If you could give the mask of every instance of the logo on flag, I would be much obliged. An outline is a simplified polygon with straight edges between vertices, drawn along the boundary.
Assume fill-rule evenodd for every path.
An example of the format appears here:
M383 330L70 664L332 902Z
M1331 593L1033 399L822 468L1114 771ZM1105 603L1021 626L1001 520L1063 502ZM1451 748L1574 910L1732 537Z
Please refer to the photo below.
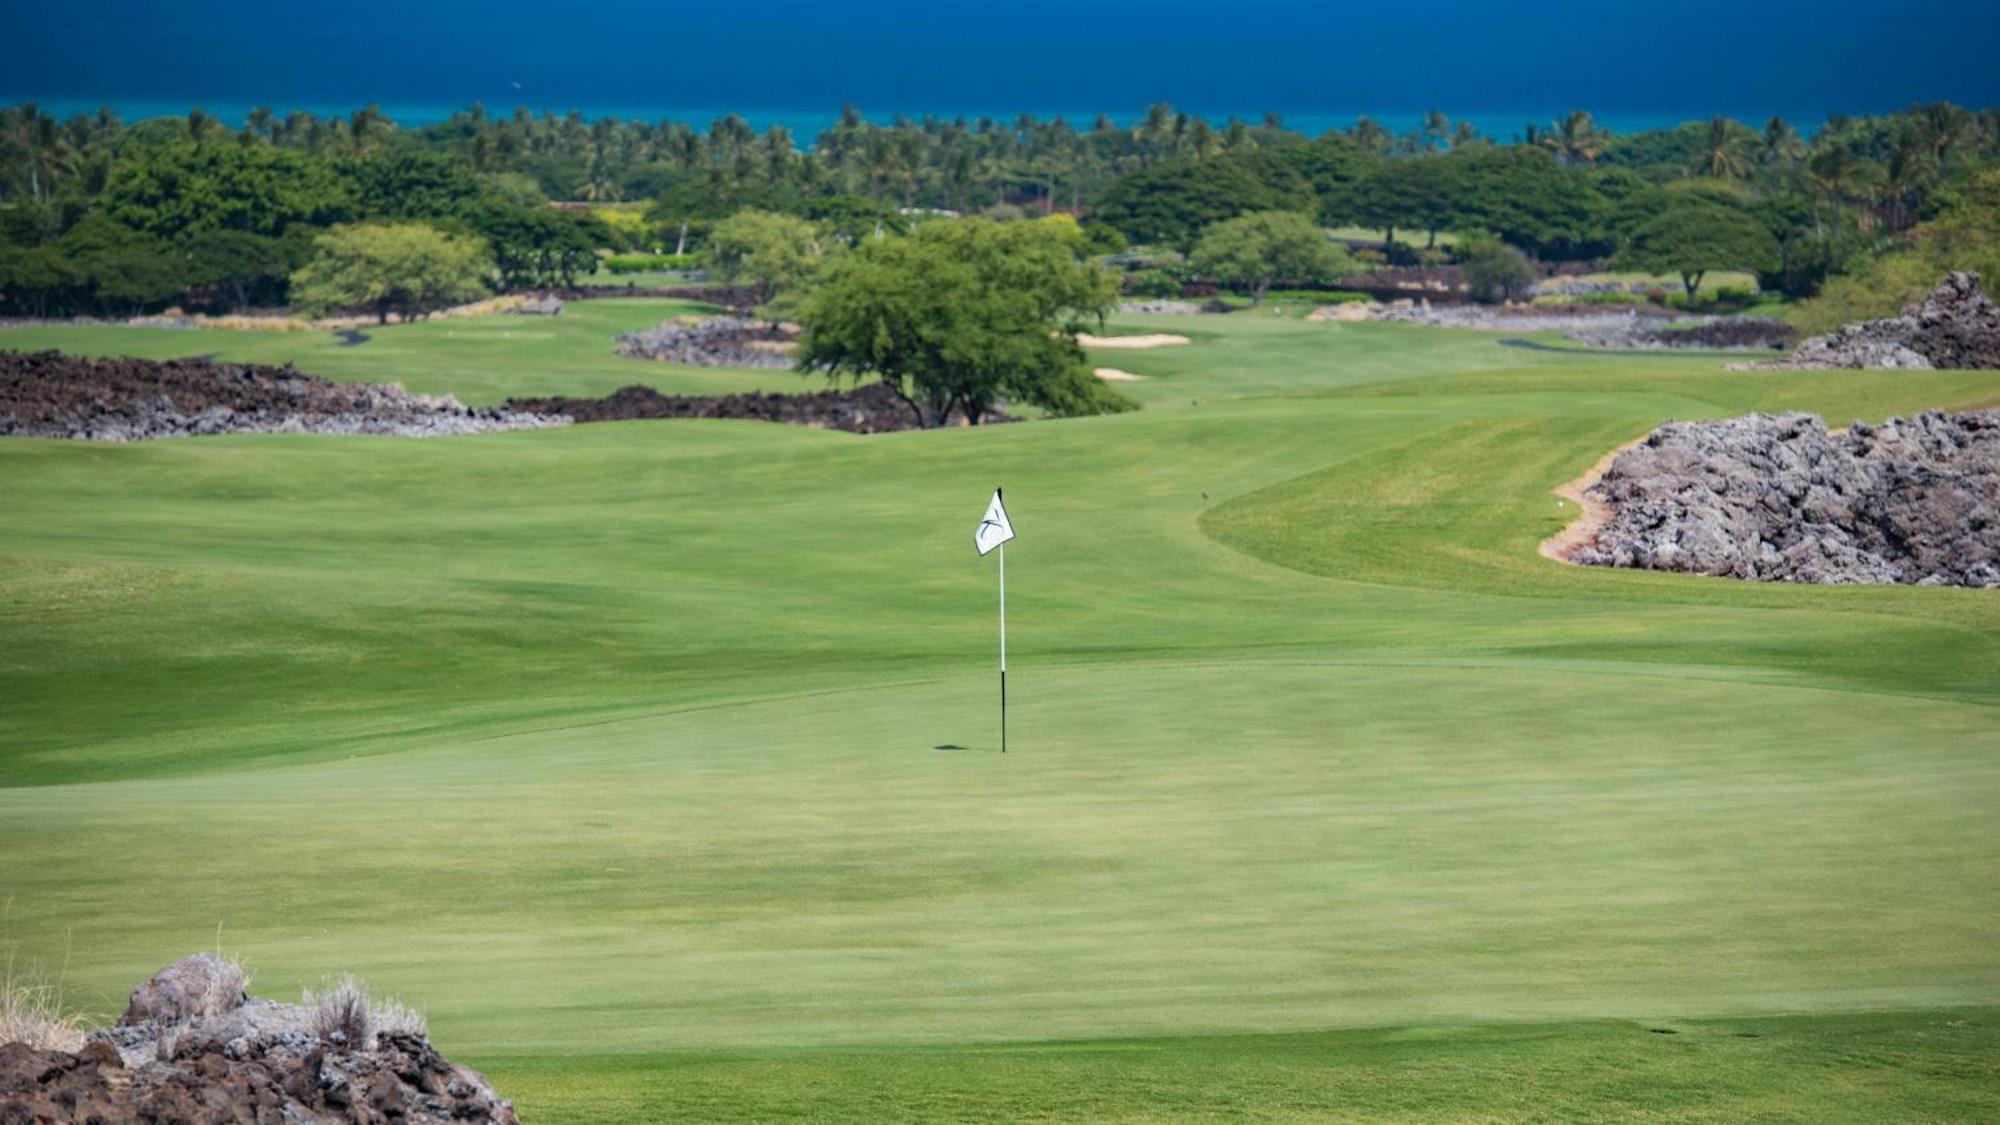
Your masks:
M987 554L1005 542L1016 537L1003 504L1001 491L997 488L975 533L975 545L980 556Z

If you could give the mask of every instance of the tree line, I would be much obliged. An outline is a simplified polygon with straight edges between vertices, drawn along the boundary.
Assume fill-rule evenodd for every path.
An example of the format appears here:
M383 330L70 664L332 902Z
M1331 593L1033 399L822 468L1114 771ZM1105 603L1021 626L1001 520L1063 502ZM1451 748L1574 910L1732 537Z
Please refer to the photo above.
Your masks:
M278 303L336 225L420 223L484 245L497 286L565 285L596 268L601 249L684 252L703 247L718 223L746 209L803 218L845 243L900 230L928 212L1078 215L1095 250L1136 242L1191 253L1208 228L1245 215L1279 212L1382 232L1379 259L1390 265L1442 262L1472 246L1501 247L1542 260L1613 258L1679 273L1698 286L1704 260L1755 269L1765 287L1802 297L1906 244L2000 156L2000 112L1936 103L1881 116L1828 118L1807 136L1775 117L1758 128L1725 118L1617 135L1580 110L1501 142L1436 112L1402 135L1368 119L1312 139L1286 128L1281 117L1220 123L1157 104L1136 120L908 118L872 123L851 108L806 145L780 125L759 132L733 114L693 126L469 107L438 123L405 130L371 107L342 118L257 110L235 129L202 112L125 124L108 110L58 121L28 103L0 110L0 296L15 313L124 312L175 301L213 307ZM593 209L552 209L549 199L643 203L611 224ZM1442 231L1474 235L1450 251L1436 245ZM1712 235L1701 248L1676 243L1689 228Z

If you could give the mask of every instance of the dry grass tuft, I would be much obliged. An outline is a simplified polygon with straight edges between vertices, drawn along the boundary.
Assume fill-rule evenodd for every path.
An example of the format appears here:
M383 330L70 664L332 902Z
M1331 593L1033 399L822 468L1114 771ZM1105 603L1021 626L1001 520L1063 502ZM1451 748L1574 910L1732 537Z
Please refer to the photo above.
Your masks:
M78 1051L84 1045L84 1035L79 1014L64 1012L60 988L17 976L10 956L0 983L0 1044L21 1043L38 1050Z
M374 1046L377 1035L386 1032L398 1032L425 1035L428 1025L421 1014L393 999L372 997L353 976L344 976L318 991L306 990L301 1003L310 1011L311 1031L325 1040L338 1033L350 1049L365 1049Z

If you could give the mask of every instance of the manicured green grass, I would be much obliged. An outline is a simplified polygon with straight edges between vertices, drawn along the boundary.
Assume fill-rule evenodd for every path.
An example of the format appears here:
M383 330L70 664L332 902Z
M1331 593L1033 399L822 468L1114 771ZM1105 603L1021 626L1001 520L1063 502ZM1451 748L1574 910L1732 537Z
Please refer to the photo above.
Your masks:
M2000 787L2000 604L1988 591L1785 587L1563 567L1533 552L1570 515L1547 490L1661 419L1804 407L1840 419L2000 401L2000 373L1722 373L1714 358L1555 356L1500 347L1492 336L1389 324L1320 324L1242 315L1133 319L1114 328L1184 332L1194 344L1095 357L1141 374L1136 415L869 437L742 423L635 423L426 441L268 435L107 446L30 441L0 443L0 941L51 970L68 954L67 994L101 1014L159 963L216 942L248 958L271 996L349 970L425 1010L444 1049L486 1063L538 1120L1304 1117L1974 1118L1992 1116L2000 851L1989 825ZM1020 538L1008 547L1013 752L995 754L992 566L969 551L969 529L994 484L1005 484ZM435 346L435 389L528 392L543 367L469 363Z
M1373 1120L1490 1122L1497 1120L1776 1121L1991 1120L2000 1109L2000 1021L1991 1009L1931 1013L1647 1024L1593 1023L1512 1027L1448 1027L1245 1037L1092 1041L889 1050L719 1052L598 1059L500 1059L488 1072L515 1094L530 1120L555 1123L615 1120L874 1121L934 1118L973 1122L1057 1121L1176 1122Z
M714 308L697 302L643 298L570 301L561 317L502 316L440 319L413 324L365 328L367 342L346 347L331 333L159 329L116 326L0 328L0 349L27 350L54 348L78 354L171 358L208 354L230 362L295 363L301 370L331 378L399 382L419 394L453 393L469 404L490 404L512 395L603 395L628 384L645 383L667 393L710 394L749 390L798 391L803 380L792 372L676 366L617 356L613 350L617 333L648 328L669 317L712 312Z

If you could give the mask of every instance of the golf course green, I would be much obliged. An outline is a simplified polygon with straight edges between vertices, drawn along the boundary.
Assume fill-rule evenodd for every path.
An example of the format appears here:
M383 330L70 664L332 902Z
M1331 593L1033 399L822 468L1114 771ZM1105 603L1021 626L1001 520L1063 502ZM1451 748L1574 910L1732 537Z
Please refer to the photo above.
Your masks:
M2000 1117L2000 599L1993 590L1785 586L1563 566L1535 549L1577 513L1550 490L1662 421L1795 408L1847 420L2000 403L2000 372L1725 372L1720 357L1525 352L1479 332L1243 314L1114 322L1113 331L1183 333L1189 345L1100 353L1145 410L1115 416L867 436L744 422L632 422L432 440L253 434L120 445L14 438L0 447L0 947L101 1019L159 965L219 944L277 998L346 971L425 1012L440 1049L485 1070L531 1122L718 1120L1926 1119ZM548 320L500 316L383 328L352 348L320 335L71 327L0 330L0 348L260 360L488 403L513 395L601 394L634 381L681 393L806 387L797 374L669 367L612 355L611 336L696 306L605 299ZM973 556L972 528L996 484L1007 495L1010 754L998 752L994 559Z

